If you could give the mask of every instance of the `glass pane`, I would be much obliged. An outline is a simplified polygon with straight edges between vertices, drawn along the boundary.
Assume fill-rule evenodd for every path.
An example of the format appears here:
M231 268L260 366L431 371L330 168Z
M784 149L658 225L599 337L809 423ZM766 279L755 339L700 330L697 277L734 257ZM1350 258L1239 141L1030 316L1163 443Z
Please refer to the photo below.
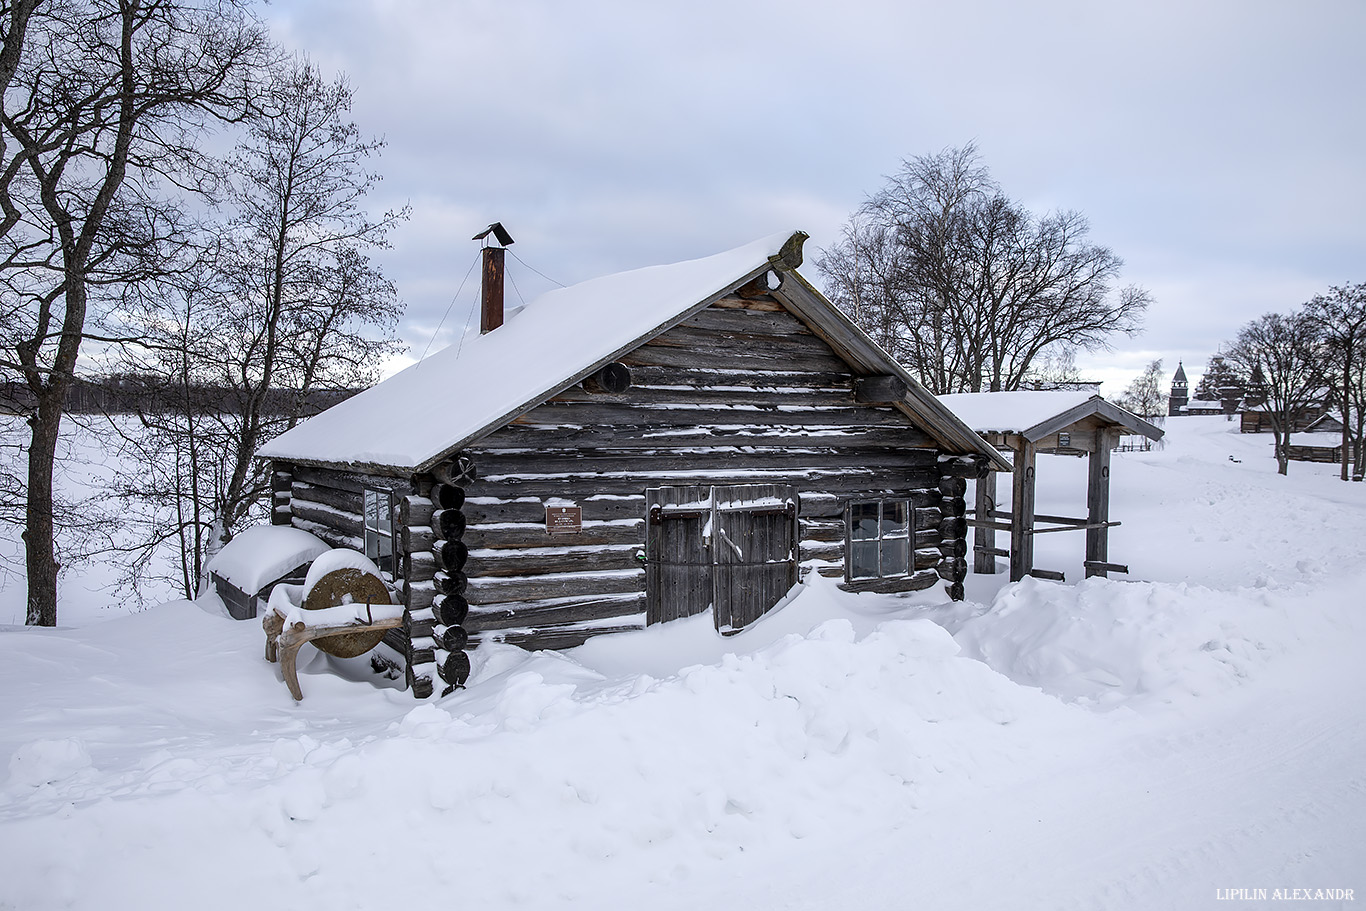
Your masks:
M885 500L883 504L883 510L881 527L883 536L904 536L908 534L910 513L908 500Z
M374 530L367 526L364 533L364 552L366 557L373 560L378 556L378 539Z
M363 492L363 502L364 524L366 528L377 528L377 523L378 505L376 492L366 488Z
M392 519L391 496L387 491L378 493L376 495L377 527L381 534L392 534Z
M874 541L852 542L850 549L850 578L874 578L878 576L878 543Z
M878 535L878 525L879 505L877 501L872 502L856 502L851 504L850 508L851 538L855 540L862 540L875 539Z
M907 573L909 568L909 540L905 538L891 538L883 540L882 545L880 574L884 576L899 575Z

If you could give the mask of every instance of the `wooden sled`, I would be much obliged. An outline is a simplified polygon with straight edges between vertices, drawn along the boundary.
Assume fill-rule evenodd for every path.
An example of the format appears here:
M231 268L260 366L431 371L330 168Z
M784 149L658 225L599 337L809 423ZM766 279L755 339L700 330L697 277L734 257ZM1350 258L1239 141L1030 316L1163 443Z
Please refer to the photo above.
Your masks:
M301 701L303 697L297 674L297 653L303 644L312 640L361 632L381 631L402 626L403 610L401 605L350 604L319 610L289 612L295 619L291 623L273 602L265 612L262 623L266 636L265 657L268 662L280 662L284 680L295 701ZM305 614L307 619L298 619L301 614Z

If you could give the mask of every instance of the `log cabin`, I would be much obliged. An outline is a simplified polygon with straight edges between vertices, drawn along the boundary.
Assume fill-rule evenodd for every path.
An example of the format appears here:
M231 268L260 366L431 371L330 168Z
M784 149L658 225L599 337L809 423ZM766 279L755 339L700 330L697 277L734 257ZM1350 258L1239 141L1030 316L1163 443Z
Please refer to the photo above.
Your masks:
M485 241L481 330L281 435L257 453L272 463L274 523L294 526L370 556L388 576L405 606L404 624L385 638L404 658L408 683L419 698L446 682L444 667L460 667L464 648L495 639L530 648L567 648L598 636L713 610L718 632L738 631L770 610L806 572L817 571L853 591L901 592L945 584L951 597L961 599L966 571L966 480L1011 464L927 391L798 273L806 234L788 232L703 259L612 275L548 293L503 316L501 247Z

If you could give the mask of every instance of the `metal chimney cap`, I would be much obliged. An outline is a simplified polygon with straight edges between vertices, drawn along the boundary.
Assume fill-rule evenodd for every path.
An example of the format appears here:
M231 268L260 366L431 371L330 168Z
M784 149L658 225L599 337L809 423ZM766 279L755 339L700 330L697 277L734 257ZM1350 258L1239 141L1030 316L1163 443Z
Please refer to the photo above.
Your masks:
M506 247L514 243L514 240L500 222L495 222L479 233L475 235L472 239L477 240L482 240L492 234L499 245Z

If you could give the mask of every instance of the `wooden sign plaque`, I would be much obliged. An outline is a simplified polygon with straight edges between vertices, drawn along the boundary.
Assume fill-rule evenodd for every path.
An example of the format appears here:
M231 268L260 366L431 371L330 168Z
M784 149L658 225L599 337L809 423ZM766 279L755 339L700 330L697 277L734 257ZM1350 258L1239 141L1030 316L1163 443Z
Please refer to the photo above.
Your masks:
M546 506L546 533L552 535L563 534L574 534L582 531L582 509L578 506Z

